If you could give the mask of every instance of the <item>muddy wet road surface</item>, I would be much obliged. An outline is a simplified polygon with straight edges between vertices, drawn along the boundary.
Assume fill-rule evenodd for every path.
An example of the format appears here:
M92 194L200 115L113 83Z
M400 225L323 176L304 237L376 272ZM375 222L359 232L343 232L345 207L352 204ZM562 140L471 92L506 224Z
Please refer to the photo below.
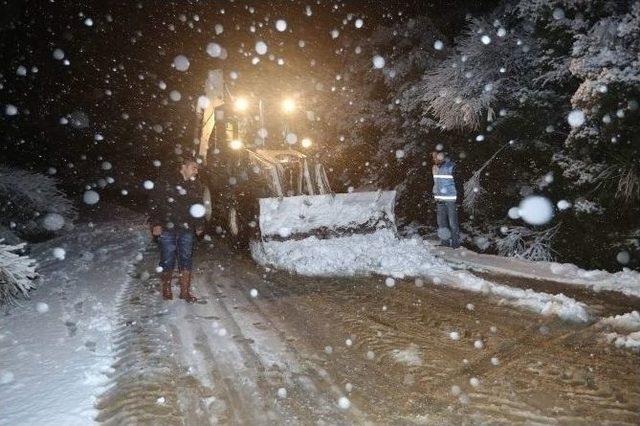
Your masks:
M192 306L178 300L163 302L158 291L155 250L152 246L138 267L138 278L120 297L120 326L115 337L119 352L111 376L111 388L99 398L100 421L109 424L133 423L150 424L527 424L640 424L640 355L605 343L594 324L573 324L527 312L490 297L412 280L396 280L396 286L389 288L382 277L350 278L306 278L263 269L248 258L217 244L212 248L199 247L196 257L194 292L204 300ZM599 314L610 315L629 311L638 301L580 292L574 298L594 303ZM484 277L513 286L542 286L549 293L551 283L529 283L506 277Z

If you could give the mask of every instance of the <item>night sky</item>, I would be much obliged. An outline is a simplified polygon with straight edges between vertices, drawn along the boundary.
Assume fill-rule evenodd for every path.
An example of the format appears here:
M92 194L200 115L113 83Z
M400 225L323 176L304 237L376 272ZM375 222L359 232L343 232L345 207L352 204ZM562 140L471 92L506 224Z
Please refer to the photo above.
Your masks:
M104 2L22 1L3 1L0 28L2 56L0 103L15 105L19 112L0 121L4 163L44 172L53 167L66 190L77 193L104 173L100 166L104 160L110 162L119 187L134 186L153 171L152 160L170 157L177 144L189 147L193 138L193 108L208 70L222 67L231 90L236 94L252 94L268 99L292 93L306 100L306 110L321 102L331 102L331 87L341 55L352 54L339 49L341 38L358 31L368 33L377 25L388 25L426 12L445 35L452 39L463 26L466 15L482 13L484 5L467 1L452 7L451 2L327 2L283 1L275 2L201 1L108 1ZM224 60L207 55L206 46L214 41L226 49L229 56ZM188 70L182 73L171 66L176 55L184 55L191 61ZM254 65L255 43L261 40L267 44L268 52ZM283 18L287 24L285 32L277 31L275 22ZM331 123L319 122L314 137L321 137L322 129ZM175 89L182 98L175 103L169 96ZM65 53L62 59L55 59L56 48ZM364 23L357 29L355 22L359 17ZM231 71L237 75L236 80L229 78Z

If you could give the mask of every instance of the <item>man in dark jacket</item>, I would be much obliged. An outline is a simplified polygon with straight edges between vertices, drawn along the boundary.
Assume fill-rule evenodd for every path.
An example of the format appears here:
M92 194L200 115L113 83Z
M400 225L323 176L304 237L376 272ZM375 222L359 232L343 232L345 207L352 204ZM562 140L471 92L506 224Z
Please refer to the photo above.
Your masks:
M454 177L455 173L455 163L442 152L433 151L432 156L433 164L432 171L434 182L433 195L437 205L437 215L438 233L443 245L458 248L460 244L459 237L459 226L456 202L457 198L457 194Z
M204 209L202 197L203 192L200 183L196 179L198 172L198 165L194 158L183 158L179 164L179 169L165 180L157 183L151 202L150 221L153 236L158 238L161 256L160 265L162 269L161 275L162 293L164 299L169 301L173 298L171 286L171 281L174 268L177 259L179 272L180 298L191 303L196 302L197 298L190 292L192 264L192 256L197 236L201 235L203 231L203 224Z

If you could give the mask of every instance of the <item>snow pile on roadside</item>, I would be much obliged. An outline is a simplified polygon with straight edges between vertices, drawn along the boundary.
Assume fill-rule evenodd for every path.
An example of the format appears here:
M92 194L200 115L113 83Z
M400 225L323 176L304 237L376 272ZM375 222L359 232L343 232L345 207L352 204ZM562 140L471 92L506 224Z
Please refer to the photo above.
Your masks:
M347 276L377 274L401 278L408 276L421 276L435 270L452 271L445 262L434 257L428 250L426 245L418 239L402 240L398 239L391 230L386 229L372 234L356 235L341 238L321 239L310 237L300 240L273 241L252 244L252 254L256 262L303 275L316 276Z
M640 273L626 268L621 271L615 273L611 273L603 270L585 270L580 268L573 264L563 264L550 262L548 265L549 270L555 275L560 276L565 280L571 280L575 283L589 286L596 290L607 290L620 292L632 296L640 297Z
M529 289L524 289L493 283L465 271L457 271L444 275L440 274L440 279L445 285L479 293L489 294L503 299L512 305L524 308L545 316L555 315L567 321L580 322L588 322L590 318L587 309L586 305L562 294L554 295ZM438 277L436 273L430 275Z
M431 246L420 239L398 239L391 230L383 230L373 234L357 235L333 239L320 239L313 237L297 240L258 242L252 244L251 249L254 260L261 265L273 267L302 275L315 276L348 276L376 274L395 278L418 277L427 277L435 283L473 292L497 296L510 304L528 309L543 315L556 315L565 320L580 322L586 322L589 318L585 305L561 294L553 295L496 284L475 276L467 271L455 271L442 260L432 254ZM388 279L387 286L392 287L394 282Z
M68 234L49 241L31 246L31 255L38 260L42 279L31 293L31 299L23 302L0 319L0 376L1 424L52 424L77 425L93 423L96 413L93 401L107 383L105 373L109 371L113 362L112 331L114 325L118 295L129 278L128 274L138 254L148 242L144 225L139 224L132 228L129 223L115 222L96 226L80 225Z
M636 311L633 311L629 313L606 318L604 318L598 322L598 326L615 330L604 334L606 340L610 343L612 343L617 347L627 348L640 350L640 312Z
M588 287L596 291L615 291L630 296L640 297L640 273L626 268L619 272L611 273L601 270L584 270L573 264L549 262L537 262L494 255L482 254L464 248L455 250L444 247L435 247L433 242L429 242L434 253L449 264L454 266L473 270L488 271L513 276L535 279L547 280L565 284Z

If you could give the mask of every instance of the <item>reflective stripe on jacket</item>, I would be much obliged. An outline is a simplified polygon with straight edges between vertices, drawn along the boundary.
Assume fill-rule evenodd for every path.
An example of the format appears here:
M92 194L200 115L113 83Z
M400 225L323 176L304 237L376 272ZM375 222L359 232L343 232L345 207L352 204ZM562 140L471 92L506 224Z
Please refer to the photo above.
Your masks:
M457 199L457 195L454 178L455 164L453 161L447 159L444 163L439 166L435 165L433 166L432 170L434 181L433 192L434 198L438 201L454 201Z

